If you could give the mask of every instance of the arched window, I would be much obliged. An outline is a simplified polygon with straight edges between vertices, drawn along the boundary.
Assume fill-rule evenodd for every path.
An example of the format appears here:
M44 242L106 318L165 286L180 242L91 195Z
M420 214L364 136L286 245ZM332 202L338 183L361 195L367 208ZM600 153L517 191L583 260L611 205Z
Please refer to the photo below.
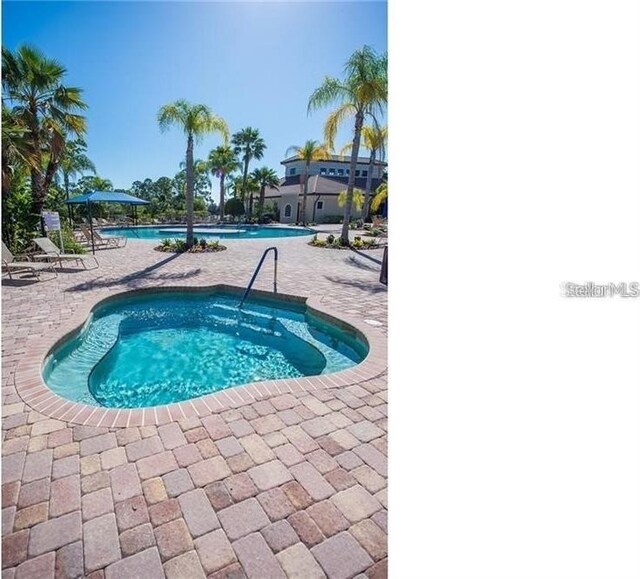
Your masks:
M286 204L285 206L284 215L286 217L291 217L292 211L292 207L290 204Z

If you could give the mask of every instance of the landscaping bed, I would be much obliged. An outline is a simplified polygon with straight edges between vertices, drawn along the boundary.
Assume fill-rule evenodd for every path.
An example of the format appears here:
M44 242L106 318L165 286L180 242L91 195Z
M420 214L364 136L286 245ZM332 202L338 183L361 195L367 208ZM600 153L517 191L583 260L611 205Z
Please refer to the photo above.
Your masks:
M203 238L198 239L194 237L194 243L191 248L187 249L185 240L181 239L163 239L160 245L153 248L157 251L176 253L183 253L185 252L194 253L217 252L227 250L226 246L221 245L217 240L207 240Z
M377 239L371 239L363 240L361 236L355 236L349 244L343 244L340 237L330 234L324 239L318 239L318 235L316 233L308 245L315 247L334 249L356 249L360 250L375 249L379 248L381 246Z

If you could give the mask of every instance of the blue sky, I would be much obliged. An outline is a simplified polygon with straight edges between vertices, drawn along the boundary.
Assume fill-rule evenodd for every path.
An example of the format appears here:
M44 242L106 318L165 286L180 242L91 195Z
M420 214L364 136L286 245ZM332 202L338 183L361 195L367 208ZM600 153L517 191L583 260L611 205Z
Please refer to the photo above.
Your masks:
M232 133L248 125L259 129L268 146L264 158L251 167L267 164L283 175L281 161L287 148L311 138L321 140L325 111L306 114L308 98L326 75L341 76L344 63L353 51L367 43L379 52L387 50L387 5L383 2L49 2L2 2L2 45L14 50L19 44L30 43L64 64L68 71L66 83L83 88L85 101L91 106L87 113L89 154L102 177L110 179L116 188L128 188L134 180L175 175L184 156L185 140L178 128L161 135L155 117L160 106L179 98L208 105L226 120ZM219 136L207 136L196 148L196 158L205 158L210 150L221 143ZM339 136L340 145L350 140L346 126Z

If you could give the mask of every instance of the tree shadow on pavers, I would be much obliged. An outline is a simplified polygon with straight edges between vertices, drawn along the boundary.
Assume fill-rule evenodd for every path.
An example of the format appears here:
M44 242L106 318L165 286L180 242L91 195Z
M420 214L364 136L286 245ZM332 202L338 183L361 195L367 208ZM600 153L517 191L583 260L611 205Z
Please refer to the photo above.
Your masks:
M382 259L378 259L375 257L366 252L371 250L363 251L361 251L351 247L350 250L358 255L379 265L382 266ZM356 259L352 257L351 259L355 260Z
M348 265L350 265L362 270L379 272L381 268L376 265L375 266L359 260L354 256L350 256L346 258L345 257L344 262Z
M121 278L105 278L101 277L78 284L64 290L70 292L81 291L87 291L98 288L111 287L119 285L130 286L136 286L141 282L151 280L158 280L162 281L173 280L181 280L196 276L202 272L202 268L196 268L186 271L151 275L154 271L172 261L182 254L176 253L154 264L143 269L126 275Z
M371 294L386 293L387 291L387 287L377 281L371 282L364 281L325 275L325 278L333 283L356 288Z

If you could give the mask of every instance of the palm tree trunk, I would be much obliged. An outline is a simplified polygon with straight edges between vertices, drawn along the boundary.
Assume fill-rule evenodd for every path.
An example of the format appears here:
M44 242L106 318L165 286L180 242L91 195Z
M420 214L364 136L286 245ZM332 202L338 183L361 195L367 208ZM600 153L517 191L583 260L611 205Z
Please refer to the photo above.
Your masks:
M44 205L43 182L42 173L37 169L32 169L31 172L32 204L32 211L36 214L40 214Z
M47 166L43 183L44 194L45 200L51 186L53 179L58 168L58 162L56 161L50 160Z
M224 214L225 192L225 183L224 185L225 174L221 172L220 179L220 210L219 208L220 221L224 220Z
M186 237L186 242L187 248L191 248L193 244L193 205L194 185L193 162L193 135L189 134L186 153L186 224L187 228Z
M28 124L32 137L32 142L35 162L30 172L31 179L32 199L32 213L40 215L42 211L46 194L44 190L44 178L42 174L42 163L41 152L40 133L37 118L38 111L35 103L31 103L29 107L30 114ZM41 226L43 231L44 232L43 226Z
M307 161L305 165L304 178L303 196L302 211L302 225L306 227L306 209L308 190L308 173L309 161Z
M369 210L370 200L372 185L373 174L376 152L373 148L371 152L370 159L369 168L367 178L365 191L365 195L362 212L362 221L364 222L369 220Z
M260 193L258 209L258 223L261 223L262 218L264 209L264 202L266 185L262 184L261 186Z
M242 190L241 194L242 196L242 200L245 204L246 209L246 186L248 174L248 169L250 157L248 152L246 152L244 158L243 178L242 183Z
M362 111L358 109L355 119L354 135L352 143L352 148L350 164L350 170L348 182L343 224L341 234L341 242L344 246L349 244L349 225L351 216L353 201L353 194L355 183L355 175L361 137L361 132L364 119L364 115Z
M66 200L70 199L69 198L69 175L67 171L63 171L63 175L65 192Z

